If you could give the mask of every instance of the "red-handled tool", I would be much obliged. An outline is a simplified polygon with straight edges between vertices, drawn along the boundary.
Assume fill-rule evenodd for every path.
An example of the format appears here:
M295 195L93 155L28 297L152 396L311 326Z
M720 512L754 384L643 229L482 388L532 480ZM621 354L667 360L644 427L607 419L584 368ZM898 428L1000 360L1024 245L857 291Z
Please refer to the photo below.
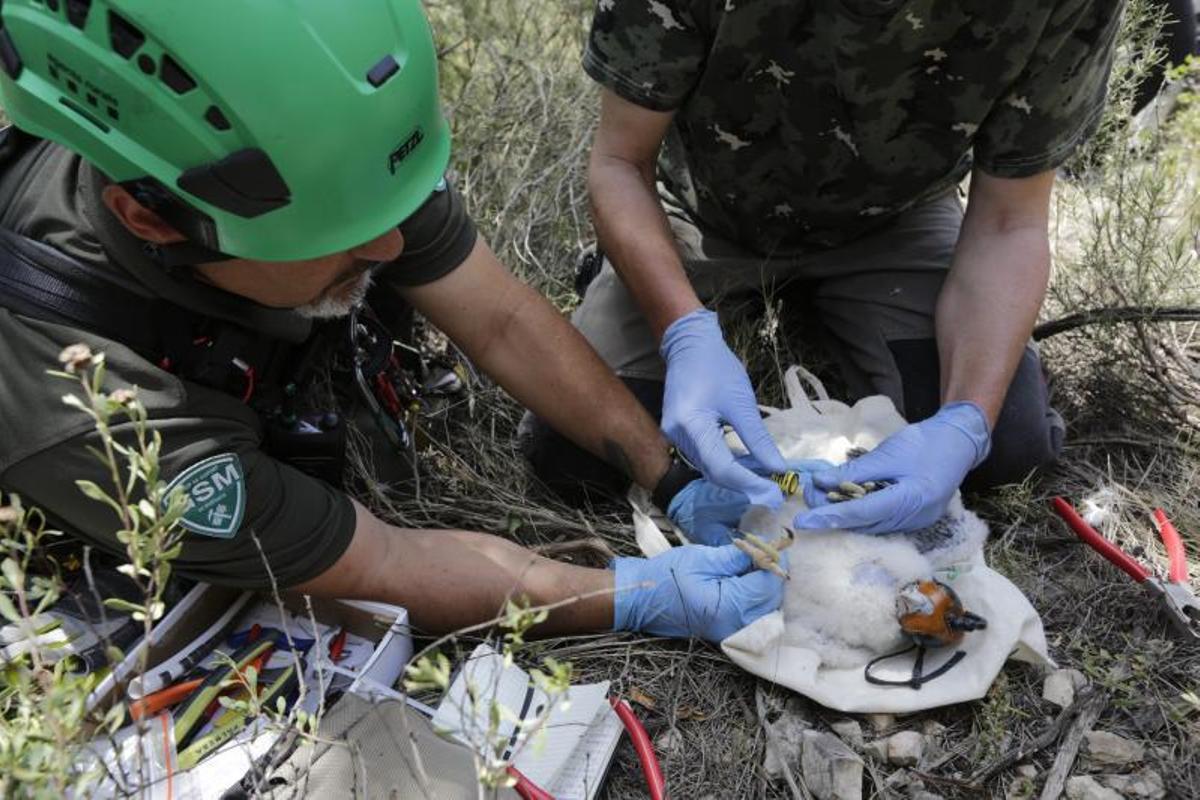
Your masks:
M1150 577L1150 573L1140 563L1117 546L1106 539L1088 524L1067 501L1060 497L1055 497L1052 501L1054 509L1067 523L1078 536L1104 557L1139 583Z
M516 781L513 785L514 791L524 800L555 800L555 798L536 784L531 781L523 774L514 767L510 765L507 769L507 773Z
M665 781L652 742L641 723L626 700L610 695L610 703L617 714L629 735L639 759L651 800L667 800Z
M1155 509L1153 513L1159 532L1167 551L1169 559L1169 567L1168 580L1173 583L1186 583L1189 579L1185 550L1181 537L1162 509Z
M1157 508L1152 514L1169 557L1168 579L1164 581L1155 576L1143 565L1116 545L1108 541L1083 520L1073 507L1060 496L1052 499L1053 509L1079 537L1151 593L1162 603L1175 630L1184 637L1200 640L1200 602L1188 586L1189 574L1183 542L1178 532L1162 510Z

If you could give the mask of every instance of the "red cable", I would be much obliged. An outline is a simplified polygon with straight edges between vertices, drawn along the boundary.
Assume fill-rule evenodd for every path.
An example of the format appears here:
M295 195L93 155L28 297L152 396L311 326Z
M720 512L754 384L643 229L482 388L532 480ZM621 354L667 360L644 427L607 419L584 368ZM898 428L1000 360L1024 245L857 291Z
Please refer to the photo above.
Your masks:
M653 745L646 731L627 702L615 696L610 696L610 703L628 732L642 767L651 800L667 800L665 781Z

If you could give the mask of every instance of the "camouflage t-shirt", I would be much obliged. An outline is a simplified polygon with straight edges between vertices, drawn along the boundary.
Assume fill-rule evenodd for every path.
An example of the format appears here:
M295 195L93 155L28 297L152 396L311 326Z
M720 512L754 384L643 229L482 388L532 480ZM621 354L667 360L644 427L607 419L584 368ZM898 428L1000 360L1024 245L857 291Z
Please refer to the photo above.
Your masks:
M659 172L665 187L697 224L763 254L829 247L855 239L911 206L951 187L974 165L999 177L1024 177L1057 167L1094 129L1103 106L1123 0L608 0L599 0L583 66L593 78L627 100L650 109L677 111L660 157Z

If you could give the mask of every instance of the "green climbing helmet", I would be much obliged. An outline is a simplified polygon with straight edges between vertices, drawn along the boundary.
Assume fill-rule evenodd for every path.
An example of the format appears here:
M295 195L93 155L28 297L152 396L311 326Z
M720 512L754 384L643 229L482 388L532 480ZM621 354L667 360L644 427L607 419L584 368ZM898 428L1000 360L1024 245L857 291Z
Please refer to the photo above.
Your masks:
M419 0L356 0L351 4L326 0L0 0L0 105L19 128L72 149L152 207L197 245L232 256L275 261L312 258L348 249L378 237L416 211L437 187L447 166L451 138L438 102L436 50Z

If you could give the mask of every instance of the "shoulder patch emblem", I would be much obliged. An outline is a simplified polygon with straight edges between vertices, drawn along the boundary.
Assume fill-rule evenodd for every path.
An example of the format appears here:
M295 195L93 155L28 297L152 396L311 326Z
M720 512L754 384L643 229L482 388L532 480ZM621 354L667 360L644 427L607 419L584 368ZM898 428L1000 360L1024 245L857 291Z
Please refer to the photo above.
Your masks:
M224 453L207 458L190 466L171 481L167 488L167 496L177 487L181 487L190 501L180 523L184 528L195 533L221 539L231 539L239 529L245 513L246 495L244 472L238 456L233 453Z

